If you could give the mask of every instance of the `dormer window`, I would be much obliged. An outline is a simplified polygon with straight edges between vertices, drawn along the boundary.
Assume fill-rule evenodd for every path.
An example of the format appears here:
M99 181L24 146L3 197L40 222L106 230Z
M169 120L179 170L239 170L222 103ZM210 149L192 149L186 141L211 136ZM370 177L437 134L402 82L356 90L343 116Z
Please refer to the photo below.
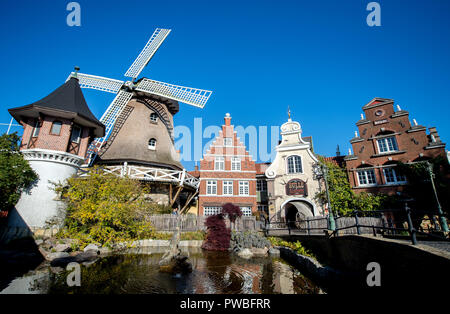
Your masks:
M152 123L156 123L158 120L158 115L154 112L150 114L150 120Z
M155 138L153 138L149 140L148 145L148 149L153 150L157 149L156 148L156 142L157 142Z
M35 125L33 130L32 137L38 137L40 130L40 122L38 119L35 123Z
M379 139L377 141L379 153L386 153L398 151L398 148L395 136L391 136L393 137L387 137Z
M62 122L60 121L54 121L51 128L51 134L54 135L60 135L61 128L62 126Z

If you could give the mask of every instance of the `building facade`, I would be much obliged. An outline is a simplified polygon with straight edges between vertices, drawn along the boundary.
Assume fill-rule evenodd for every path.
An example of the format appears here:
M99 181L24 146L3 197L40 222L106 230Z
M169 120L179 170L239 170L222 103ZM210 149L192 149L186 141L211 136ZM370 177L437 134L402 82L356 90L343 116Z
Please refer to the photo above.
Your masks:
M364 114L356 124L358 130L350 141L354 152L345 157L345 162L351 187L357 192L382 193L391 195L402 191L405 184L407 184L405 176L397 170L396 166L399 162L410 163L427 160L441 155L445 156L445 145L440 138L435 127L428 128L418 124L414 118L411 125L408 111L403 110L398 106L395 112L393 99L375 98L363 107Z
M265 171L265 175L267 179L269 219L276 220L295 221L307 217L323 215L322 204L315 200L315 195L319 192L323 190L323 182L317 177L316 173L318 166L318 160L312 151L312 140L306 140L302 138L302 129L298 122L293 121L289 118L288 122L284 123L281 127L281 142L276 148L276 156L274 160Z
M199 178L200 178L198 215L215 215L220 212L224 204L230 202L237 206L239 206L244 216L250 216L257 210L256 201L256 175L255 164L248 152L245 145L239 139L233 125L231 125L231 116L227 113L225 117L225 122L219 134L209 148L200 163Z
M73 77L46 97L30 105L9 109L10 113L24 128L20 149L24 157L39 177L38 181L32 186L30 190L23 193L15 207L8 215L7 228L16 232L15 237L27 236L35 230L47 228L50 222L63 218L64 206L58 199L51 182L63 182L78 171L84 160L88 146L95 137L103 137L105 130L104 125L96 119L89 109L80 88L77 78Z

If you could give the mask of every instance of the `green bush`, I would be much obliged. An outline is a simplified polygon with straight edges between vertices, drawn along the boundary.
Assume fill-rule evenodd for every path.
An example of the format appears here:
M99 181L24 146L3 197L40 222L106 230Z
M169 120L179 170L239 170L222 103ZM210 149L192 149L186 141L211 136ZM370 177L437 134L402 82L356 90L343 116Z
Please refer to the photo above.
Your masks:
M302 255L310 257L316 259L315 255L310 251L303 247L303 246L300 241L293 242L289 242L276 237L268 237L268 239L274 247L275 246L283 246L289 248L290 248L299 254Z

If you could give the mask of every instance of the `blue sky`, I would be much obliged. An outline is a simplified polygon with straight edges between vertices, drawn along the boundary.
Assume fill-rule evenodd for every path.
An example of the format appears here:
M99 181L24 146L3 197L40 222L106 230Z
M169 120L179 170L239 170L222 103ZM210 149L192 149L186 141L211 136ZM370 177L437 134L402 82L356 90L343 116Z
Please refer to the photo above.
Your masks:
M2 0L0 13L1 35L0 63L1 77L0 122L9 122L8 108L25 105L42 98L64 82L74 65L81 66L81 72L121 79L156 27L171 28L171 33L141 75L170 83L213 90L213 95L203 110L182 104L174 124L192 127L195 117L203 117L203 125L222 125L225 112L230 112L236 125L280 125L287 120L287 105L291 108L293 119L300 122L305 136L313 135L316 153L333 156L337 143L346 154L363 106L374 97L392 98L422 125L437 127L443 141L448 142L450 135L450 1L442 0L418 1L395 0L381 1L381 27L368 27L366 21L368 0L268 1L148 1L139 0L117 1L80 0L82 27L69 27L66 23L66 5L71 1L59 0L24 1ZM85 89L85 97L93 112L100 117L114 95ZM189 169L194 164L189 162L184 165ZM0 126L0 134L7 128Z

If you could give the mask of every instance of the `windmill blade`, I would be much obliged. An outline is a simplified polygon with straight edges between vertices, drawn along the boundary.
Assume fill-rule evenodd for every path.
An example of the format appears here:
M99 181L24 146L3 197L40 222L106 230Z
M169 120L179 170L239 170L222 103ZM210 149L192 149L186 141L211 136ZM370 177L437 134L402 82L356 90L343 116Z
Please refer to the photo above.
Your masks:
M120 89L124 83L123 81L108 78L80 73L74 73L73 71L66 81L70 79L74 74L78 78L80 87L83 88L87 88L99 90L116 94Z
M137 78L143 69L148 63L152 57L159 48L162 43L171 31L170 29L163 29L157 28L141 52L125 74L125 76L133 78L133 80Z
M136 86L135 90L149 93L168 98L198 107L203 108L211 95L212 91L198 89L194 88L179 86L171 84L143 78Z
M88 149L89 165L93 160L107 139L117 119L133 95L132 93L122 90L121 90L114 99L107 109L103 115L100 120L105 126L105 135L101 138L96 138L91 144Z

